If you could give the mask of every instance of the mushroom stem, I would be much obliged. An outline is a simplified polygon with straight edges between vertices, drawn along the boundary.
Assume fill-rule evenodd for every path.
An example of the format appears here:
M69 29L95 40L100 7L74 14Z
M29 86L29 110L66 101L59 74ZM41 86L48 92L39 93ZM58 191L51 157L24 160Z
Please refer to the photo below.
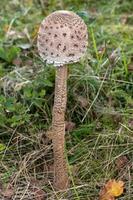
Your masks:
M54 104L52 116L52 140L53 144L54 160L54 185L55 189L60 190L62 190L67 189L68 185L68 180L67 165L65 157L65 114L67 98L67 66L61 66L56 69L55 91Z

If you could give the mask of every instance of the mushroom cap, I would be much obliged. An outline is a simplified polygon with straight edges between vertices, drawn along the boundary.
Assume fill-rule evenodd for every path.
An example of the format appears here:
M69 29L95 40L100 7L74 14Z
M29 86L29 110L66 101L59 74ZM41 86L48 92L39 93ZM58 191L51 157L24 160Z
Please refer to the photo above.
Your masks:
M62 11L58 11L54 12L45 18L42 22L39 29L37 43L39 53L42 59L47 61L48 64L52 64L55 66L61 66L65 64L70 63L78 62L80 59L85 53L87 49L88 40L87 27L83 20L77 15L74 13L70 11L66 11L60 10Z

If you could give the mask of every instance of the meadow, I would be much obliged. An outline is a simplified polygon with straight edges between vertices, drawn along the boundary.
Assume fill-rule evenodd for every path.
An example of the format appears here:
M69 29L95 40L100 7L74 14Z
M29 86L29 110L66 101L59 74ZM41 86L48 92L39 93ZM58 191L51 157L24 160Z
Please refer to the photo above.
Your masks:
M133 0L63 0L5 0L0 2L0 192L1 190L0 198L3 200L13 199L14 200L42 200L46 199L51 200L98 200L101 188L111 179L120 180L124 182L124 192L117 200L133 200L133 87ZM42 62L38 53L36 44L38 29L41 22L45 17L55 10L69 10L74 12L80 16L85 22L88 28L89 43L86 55L80 62L74 64L68 65L69 70L68 81L68 97L66 115L66 154L71 185L67 191L55 191L52 184L53 156L52 145L45 134L51 124L52 110L54 95L55 67Z

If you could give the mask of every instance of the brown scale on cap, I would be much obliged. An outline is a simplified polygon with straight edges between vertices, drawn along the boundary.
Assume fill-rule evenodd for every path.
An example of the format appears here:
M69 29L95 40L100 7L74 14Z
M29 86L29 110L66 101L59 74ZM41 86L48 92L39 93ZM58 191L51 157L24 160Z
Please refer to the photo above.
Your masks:
M72 12L68 11L56 11L45 18L42 23L39 30L38 39L37 43L40 55L44 61L45 59L49 65L51 63L57 66L61 66L68 63L78 62L81 57L85 54L87 48L88 38L87 32L87 28L84 22L79 16Z

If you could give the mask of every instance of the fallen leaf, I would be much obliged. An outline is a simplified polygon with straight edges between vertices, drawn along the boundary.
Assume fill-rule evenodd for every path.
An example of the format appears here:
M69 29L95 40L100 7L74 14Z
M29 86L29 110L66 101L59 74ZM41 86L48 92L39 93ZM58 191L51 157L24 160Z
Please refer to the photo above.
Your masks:
M65 124L65 130L68 131L72 131L75 127L75 123L70 121L66 121Z
M33 177L30 179L30 185L31 185L30 189L33 193L35 200L45 200L46 194L40 187L41 187L41 182Z
M108 182L108 185L106 185L109 195L110 194L113 196L117 197L121 195L123 193L124 187L123 189L124 183L125 182L121 181L116 182L115 180L110 180L112 181Z
M115 200L115 196L116 197L120 196L123 192L124 188L124 183L123 181L109 180L105 185L100 192L99 196L99 200Z
M42 189L36 188L31 189L33 190L34 194L35 200L45 200L46 194Z
M86 106L87 108L88 102L88 101L85 97L81 96L77 96L77 101L80 103L81 107L85 108Z
M11 198L13 196L14 192L14 191L13 187L10 183L5 190L1 192L2 195L7 198Z
M127 157L125 156L121 156L117 158L115 162L116 166L119 171L129 164L129 161Z
M115 200L115 197L113 196L109 196L111 195L107 194L99 197L101 198L98 200Z

